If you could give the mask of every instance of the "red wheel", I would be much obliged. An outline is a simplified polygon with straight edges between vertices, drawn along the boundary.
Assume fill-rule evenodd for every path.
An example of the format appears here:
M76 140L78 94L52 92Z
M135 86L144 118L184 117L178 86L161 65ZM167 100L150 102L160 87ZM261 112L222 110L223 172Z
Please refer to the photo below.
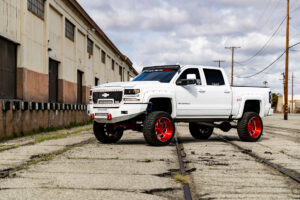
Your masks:
M161 111L153 111L155 112L151 112L145 120L144 123L143 134L145 139L148 144L155 146L163 146L167 145L172 141L173 137L175 134L175 126L173 121L171 117L168 113Z
M252 117L249 121L248 126L248 132L251 137L255 139L259 137L261 133L262 129L262 125L261 120L257 117L256 116Z
M173 134L173 124L171 120L165 117L160 117L155 124L155 132L157 139L161 141L162 142L164 142L169 141Z
M241 140L243 141L247 141L254 142L260 139L261 136L263 132L263 123L258 113L252 112L247 112L243 115L242 119L239 120L237 128L238 134Z

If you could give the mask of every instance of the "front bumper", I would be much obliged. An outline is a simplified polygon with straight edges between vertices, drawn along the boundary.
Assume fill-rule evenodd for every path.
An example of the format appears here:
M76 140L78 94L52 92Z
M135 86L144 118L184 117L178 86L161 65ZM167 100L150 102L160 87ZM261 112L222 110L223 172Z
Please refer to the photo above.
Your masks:
M115 123L128 120L133 118L143 113L145 113L148 105L148 103L124 103L120 105L120 107L113 108L105 107L95 107L91 104L88 105L88 115L91 116L93 115L94 120L99 123Z

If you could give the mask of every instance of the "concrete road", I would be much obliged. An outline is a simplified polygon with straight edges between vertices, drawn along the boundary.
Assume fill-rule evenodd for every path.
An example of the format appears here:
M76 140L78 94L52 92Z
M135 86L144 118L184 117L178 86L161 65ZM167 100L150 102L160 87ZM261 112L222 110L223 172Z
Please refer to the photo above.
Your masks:
M91 130L91 125L72 129L16 139L0 144L0 199L130 199L184 199L182 184L173 178L180 173L176 149L174 144L164 147L153 147L146 145L142 133L127 130L119 143L111 145L99 143L94 137ZM229 143L225 142L220 138L224 137L247 150L260 156L298 176L300 171L299 151L300 125L296 125L300 118L297 114L294 119L284 123L280 116L276 115L265 119L265 128L263 138L258 143L248 143L239 141L236 130L225 133L216 129L210 139L205 141L197 141L192 138L188 130L188 124L177 124L177 133L184 148L185 156L184 155L185 168L189 176L193 199L300 199L300 185L286 176L260 162Z
M187 167L197 169L191 174L194 199L300 199L300 184L284 175L260 162L246 153L249 152L253 153L292 173L300 178L300 115L295 115L287 122L282 120L282 115L276 115L264 119L265 125L264 133L260 141L254 143L248 142L240 142L235 128L226 133L216 129L210 139L205 141L196 141L191 138L189 133L187 124L183 124L177 128L181 141L185 147L186 159L189 162ZM226 137L231 142L245 149L244 152L229 143L223 142L222 137Z
M130 131L127 131L123 138L118 144L110 145L100 144L94 137L91 130L85 130L76 134L71 134L67 137L58 139L53 139L56 133L52 133L52 139L46 140L42 142L30 143L34 139L30 138L17 141L10 141L5 145L11 145L19 142L21 145L15 148L6 150L0 152L1 159L0 164L2 171L2 178L0 181L0 199L70 199L179 199L183 199L183 193L181 183L177 182L172 178L173 174L179 173L177 156L174 145L163 147L152 147L145 144L142 133Z

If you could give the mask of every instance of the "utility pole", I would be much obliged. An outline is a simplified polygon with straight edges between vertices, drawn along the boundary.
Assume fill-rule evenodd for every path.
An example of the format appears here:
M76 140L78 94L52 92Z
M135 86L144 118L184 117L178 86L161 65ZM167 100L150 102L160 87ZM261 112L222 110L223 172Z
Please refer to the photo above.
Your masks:
M219 69L221 67L221 63L226 61L224 60L215 60L212 62L218 62Z
M294 110L294 91L293 93L294 85L294 75L292 72L292 104L291 109L292 109L291 111L293 114Z
M234 50L242 47L237 47L233 46L231 47L224 47L227 49L231 49L232 51L232 62L231 77L231 86L233 86L233 82L234 68Z
M286 52L285 69L285 77L284 94L284 100L285 98L284 104L285 102L284 109L284 120L288 120L288 80L289 74L288 76L289 68L288 70L289 66L289 16L290 16L289 12L289 8L290 0L287 0L287 18L286 35Z

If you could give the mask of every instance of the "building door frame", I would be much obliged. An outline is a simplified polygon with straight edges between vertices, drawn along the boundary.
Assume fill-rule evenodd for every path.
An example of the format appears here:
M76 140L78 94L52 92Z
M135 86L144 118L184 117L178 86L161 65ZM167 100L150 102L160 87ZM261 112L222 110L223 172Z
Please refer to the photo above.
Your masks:
M50 58L49 59L49 71L48 75L49 79L49 88L48 86L49 94L49 102L53 103L57 103L58 101L58 74L59 62Z
M17 87L17 44L6 39L2 37L0 37L0 99L16 99Z

